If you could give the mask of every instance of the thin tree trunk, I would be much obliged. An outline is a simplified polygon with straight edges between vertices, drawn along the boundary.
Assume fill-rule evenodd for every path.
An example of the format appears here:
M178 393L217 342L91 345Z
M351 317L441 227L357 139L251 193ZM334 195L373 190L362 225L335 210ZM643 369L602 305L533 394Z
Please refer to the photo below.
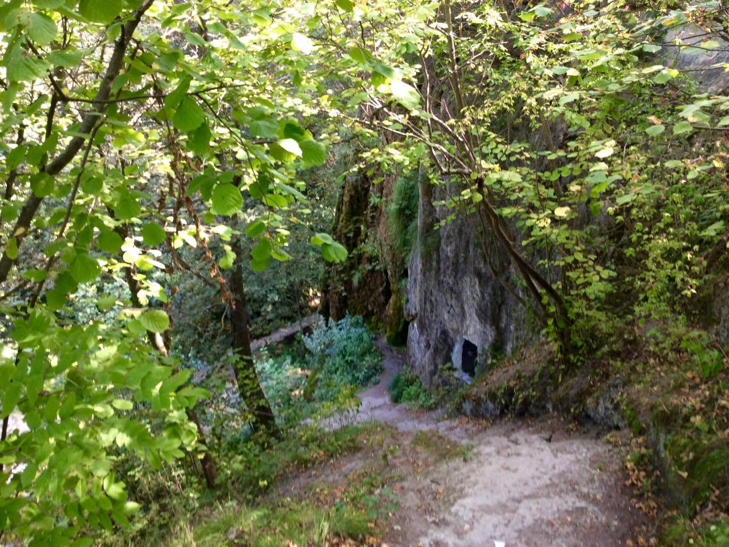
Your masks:
M187 408L185 410L188 420L195 424L198 434L198 440L205 448L201 461L201 465L206 484L209 489L215 489L217 477L217 464L211 453L198 415L194 408ZM131 300L133 305L138 308L141 307L138 295L139 289L139 284L134 275L133 267L129 266L125 271L126 282L131 294ZM159 334L148 332L148 338L152 346L160 353L166 357L169 353L169 348L163 336ZM128 228L125 224L116 228L117 233L124 239L128 236Z
M234 370L240 396L253 415L254 421L262 431L276 438L280 438L280 432L276 423L274 414L261 386L255 369L250 342L250 333L248 324L247 301L243 279L243 252L239 235L232 240L232 249L236 256L231 279L231 289L234 299L234 305L231 316L232 346L237 358L234 363Z
M76 131L81 134L89 134L107 106L106 102L110 96L113 82L121 71L126 51L134 32L145 13L153 5L154 0L145 0L132 16L121 28L121 33L115 44L112 54L94 100L94 108L84 115L79 127ZM21 211L10 236L16 238L16 245L19 249L43 199L32 194L28 199ZM83 136L74 136L64 150L42 169L47 175L54 176L60 173L73 159L78 153L87 138ZM17 257L12 259L5 251L0 259L0 284L5 282Z

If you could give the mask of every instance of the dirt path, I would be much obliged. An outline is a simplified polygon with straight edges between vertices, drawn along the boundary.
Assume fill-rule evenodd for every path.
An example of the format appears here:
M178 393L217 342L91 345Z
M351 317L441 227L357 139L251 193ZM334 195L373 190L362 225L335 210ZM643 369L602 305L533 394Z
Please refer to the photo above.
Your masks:
M350 418L350 422L379 421L392 427L398 452L382 471L400 478L395 488L399 498L398 508L388 520L384 541L389 546L478 547L551 546L625 546L635 527L643 523L641 515L631 504L629 491L624 485L621 455L596 432L568 433L566 425L557 418L545 418L533 422L517 421L492 425L464 420L440 419L437 413L427 413L391 403L387 391L388 382L402 366L404 358L400 352L381 344L384 357L384 372L379 384L362 393L360 412ZM354 455L331 469L317 472L317 480L346 480L347 474L364 467L379 456L375 453Z

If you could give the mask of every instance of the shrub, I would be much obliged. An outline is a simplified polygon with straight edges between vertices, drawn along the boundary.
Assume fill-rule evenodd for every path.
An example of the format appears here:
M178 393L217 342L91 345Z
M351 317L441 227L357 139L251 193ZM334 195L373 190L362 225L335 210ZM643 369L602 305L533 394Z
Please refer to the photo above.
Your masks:
M311 334L303 339L309 354L307 358L312 369L306 394L321 402L335 400L340 391L350 386L362 387L372 384L377 378L381 370L381 356L374 342L374 336L361 318L348 316L337 322L330 321L315 328Z
M419 378L412 371L403 371L397 373L390 382L388 388L392 401L397 404L406 403L412 406L419 406L423 408L430 409L434 407L436 402L432 396L425 388Z

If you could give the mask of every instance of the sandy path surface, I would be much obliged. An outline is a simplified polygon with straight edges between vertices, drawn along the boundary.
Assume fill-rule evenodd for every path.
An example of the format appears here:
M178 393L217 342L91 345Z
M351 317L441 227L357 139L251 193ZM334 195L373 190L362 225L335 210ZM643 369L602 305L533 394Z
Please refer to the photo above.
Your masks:
M406 473L398 488L399 508L389 520L385 542L390 546L457 546L480 547L547 546L623 546L632 536L632 530L644 520L631 503L629 490L625 487L621 454L596 432L567 433L565 424L556 417L537 420L533 422L517 421L493 425L441 418L438 414L414 410L404 405L394 405L389 398L386 386L403 365L404 356L398 351L380 343L384 358L384 371L379 384L360 394L362 403L359 413L350 418L349 422L379 421L394 426L406 440L421 431L434 432L463 445L466 457L446 460L417 473Z

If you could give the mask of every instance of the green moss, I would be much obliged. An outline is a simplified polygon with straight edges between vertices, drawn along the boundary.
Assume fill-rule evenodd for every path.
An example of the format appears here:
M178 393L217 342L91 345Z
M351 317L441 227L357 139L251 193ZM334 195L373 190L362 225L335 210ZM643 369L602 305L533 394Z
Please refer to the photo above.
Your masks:
M412 250L417 228L418 205L419 193L417 174L412 174L399 178L395 183L390 203L387 209L388 219L392 233L393 244L400 255L406 259Z
M393 294L387 308L385 332L388 343L397 346L404 346L407 341L407 322L405 318L403 301L398 287Z

